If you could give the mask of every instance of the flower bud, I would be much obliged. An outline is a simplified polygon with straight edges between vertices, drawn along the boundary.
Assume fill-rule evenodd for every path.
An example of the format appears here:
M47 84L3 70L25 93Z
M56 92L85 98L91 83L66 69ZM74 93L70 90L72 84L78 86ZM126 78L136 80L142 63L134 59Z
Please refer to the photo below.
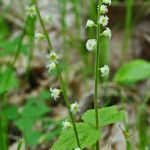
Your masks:
M112 35L111 31L108 27L102 32L104 33L100 34L108 38L109 39L111 39Z
M62 122L63 127L62 130L64 131L72 127L71 123L67 120L66 120Z
M36 33L35 34L35 39L37 40L41 40L45 39L45 35L42 34L38 32Z
M31 17L37 16L36 15L36 10L35 5L31 5L30 7L29 5L26 9L26 14Z
M94 21L90 20L87 20L86 27L86 28L95 26L95 25Z
M45 67L49 69L49 73L50 72L56 68L56 64L53 62L51 62Z
M89 39L86 43L86 47L88 51L94 51L96 47L97 43L96 39Z
M82 150L78 147L73 150Z
M102 2L107 5L111 5L111 0L103 0Z
M101 71L102 75L102 77L104 77L108 76L109 72L109 67L107 65L103 65L105 66L99 69Z
M104 14L103 15L107 13L108 11L108 10L107 6L102 4L100 8L100 14Z
M77 102L76 102L72 104L71 105L70 111L74 114L76 114L79 110L79 106Z

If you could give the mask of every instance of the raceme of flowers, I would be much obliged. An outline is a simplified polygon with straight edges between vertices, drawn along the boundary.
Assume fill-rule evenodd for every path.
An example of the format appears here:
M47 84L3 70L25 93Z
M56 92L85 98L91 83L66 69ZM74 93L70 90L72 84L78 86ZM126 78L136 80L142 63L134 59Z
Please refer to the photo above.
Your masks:
M101 7L99 8L100 10L100 15L98 20L98 24L100 25L103 30L101 34L100 35L109 39L111 39L112 35L110 28L107 27L109 20L108 16L105 14L108 12L108 8L107 5L111 5L111 0L103 0L102 3ZM97 44L97 43L96 39L89 39L88 41L87 39L86 46L87 50L90 52L95 51ZM104 77L108 76L109 72L109 67L107 65L103 65L105 66L99 69L101 72L101 76ZM88 18L86 25L86 28L97 27L97 26L93 20L89 20Z
M107 27L109 20L108 16L106 14L108 11L107 5L110 5L111 4L111 0L103 0L103 3L99 9L100 9L100 14L98 22L98 24L102 26L104 30L103 31L101 35L101 36L108 37L106 38L111 39L112 33L111 35L111 30ZM94 39L89 39L86 44L86 47L88 51L94 51L95 49L96 44L96 40ZM86 28L88 28L92 27L97 26L94 22L95 21L91 20L88 19L86 24Z

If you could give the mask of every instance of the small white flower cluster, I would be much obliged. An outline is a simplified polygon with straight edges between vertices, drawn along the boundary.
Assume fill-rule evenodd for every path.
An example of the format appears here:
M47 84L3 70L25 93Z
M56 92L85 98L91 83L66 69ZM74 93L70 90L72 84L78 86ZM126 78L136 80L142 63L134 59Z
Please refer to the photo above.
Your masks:
M45 39L45 35L42 34L38 32L35 33L35 38L37 41Z
M111 30L107 27L109 20L109 19L106 15L106 14L108 11L108 9L106 5L111 5L111 0L103 0L101 7L99 8L100 10L100 14L101 14L99 18L98 22L104 29L105 27L105 29L101 35L107 37L109 39L111 39L112 35Z
M76 101L75 103L71 104L70 111L74 114L76 114L79 110L79 105Z
M58 99L61 92L61 90L56 88L50 88L51 97L56 101Z
M28 6L26 9L26 14L31 17L32 17L36 16L36 9L35 5L30 5L32 6Z
M54 52L56 51L52 51L49 55L46 56L48 60L49 63L46 65L46 69L47 67L49 69L49 73L50 72L56 68L56 64L59 58L61 58Z
M44 22L47 23L51 23L53 19L53 16L51 15L46 15L44 18Z
M106 65L103 66L103 67L99 69L101 72L101 76L103 77L107 77L109 74L110 70L108 66Z
M64 131L72 127L71 123L67 120L69 119L66 119L66 120L62 122L62 127L63 125L62 130L63 131Z

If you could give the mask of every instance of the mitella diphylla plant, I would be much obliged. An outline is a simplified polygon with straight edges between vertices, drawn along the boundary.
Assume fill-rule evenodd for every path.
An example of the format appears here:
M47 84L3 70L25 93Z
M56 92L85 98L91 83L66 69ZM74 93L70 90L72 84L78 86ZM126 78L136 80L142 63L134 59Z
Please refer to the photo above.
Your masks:
M86 24L86 28L90 28L95 27L97 31L96 39L89 39L86 44L87 50L90 52L94 52L95 58L95 63L94 86L94 109L89 110L83 114L81 118L82 122L75 122L75 116L79 110L79 105L76 101L71 105L68 95L66 85L62 76L62 74L59 66L61 62L60 57L53 49L52 43L48 33L45 26L44 20L41 16L39 9L35 0L35 4L27 8L28 12L27 14L32 16L36 15L39 19L41 26L43 30L43 34L41 33L35 33L35 37L39 40L43 39L48 41L47 42L50 53L46 56L48 63L46 66L49 72L55 69L57 73L60 82L61 88L59 89L50 86L50 95L56 102L62 92L64 100L68 111L68 118L62 122L62 134L55 143L50 150L81 150L85 148L90 148L91 150L93 146L96 146L96 150L99 150L99 145L101 138L101 128L109 124L119 122L124 120L124 114L125 114L124 110L118 110L116 106L107 107L99 109L98 100L98 90L99 78L108 76L109 72L109 68L106 64L104 67L99 67L99 58L100 44L102 44L100 40L104 37L110 39L111 39L111 30L107 27L109 19L106 15L108 11L108 7L111 3L111 0L100 0L98 3L98 8L97 23L89 19Z

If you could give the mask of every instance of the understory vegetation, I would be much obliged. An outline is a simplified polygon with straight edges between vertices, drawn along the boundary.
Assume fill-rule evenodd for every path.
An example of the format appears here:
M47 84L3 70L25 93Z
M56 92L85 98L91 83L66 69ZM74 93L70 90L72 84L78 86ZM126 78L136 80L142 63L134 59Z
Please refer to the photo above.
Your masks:
M150 33L149 29L150 25L150 0L45 0L0 0L0 104L0 150L150 150Z

